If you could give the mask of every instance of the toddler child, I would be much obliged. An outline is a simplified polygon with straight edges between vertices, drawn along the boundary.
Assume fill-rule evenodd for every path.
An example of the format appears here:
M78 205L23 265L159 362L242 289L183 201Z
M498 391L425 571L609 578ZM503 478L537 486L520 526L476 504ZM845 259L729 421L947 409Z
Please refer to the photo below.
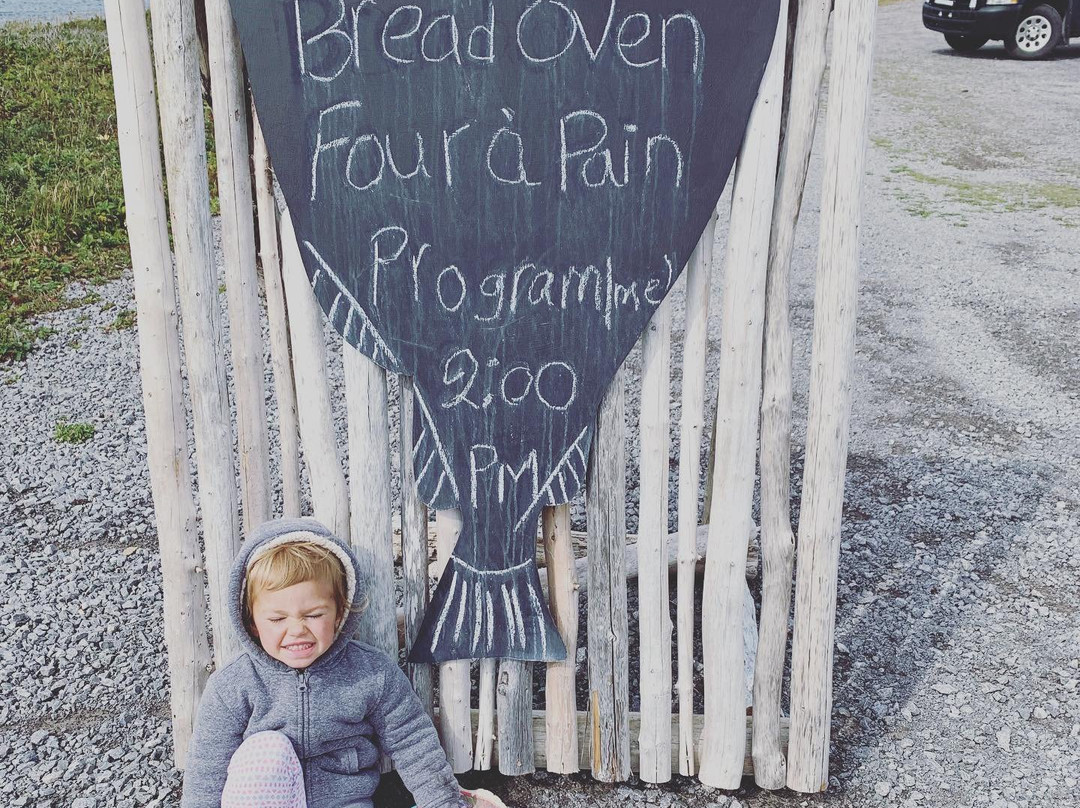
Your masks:
M380 777L380 755L389 755L420 808L436 808L498 804L460 790L429 717L396 662L378 650L353 639L364 600L357 582L357 561L349 547L314 519L287 519L264 523L242 547L231 571L229 613L244 652L209 678L200 704L183 783L182 808L369 808Z

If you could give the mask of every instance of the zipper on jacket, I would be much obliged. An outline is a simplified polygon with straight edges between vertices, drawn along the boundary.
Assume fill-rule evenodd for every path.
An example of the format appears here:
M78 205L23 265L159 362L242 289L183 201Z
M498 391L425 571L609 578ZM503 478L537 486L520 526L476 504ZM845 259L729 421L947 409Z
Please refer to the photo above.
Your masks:
M311 800L308 793L307 754L308 690L308 673L306 669L297 671L297 687L300 711L299 730L299 743L300 747L299 754L304 784L306 802Z

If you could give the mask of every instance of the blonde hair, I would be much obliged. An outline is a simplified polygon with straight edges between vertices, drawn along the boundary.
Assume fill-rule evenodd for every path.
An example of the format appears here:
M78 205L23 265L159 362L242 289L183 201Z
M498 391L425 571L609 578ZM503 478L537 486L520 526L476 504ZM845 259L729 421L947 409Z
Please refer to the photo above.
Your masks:
M327 585L331 588L339 620L343 620L351 611L361 611L349 604L347 577L342 563L331 550L320 544L309 541L290 541L275 546L256 558L247 569L243 602L243 617L245 625L250 631L253 625L253 605L257 597L265 591L278 591L297 584L310 581Z

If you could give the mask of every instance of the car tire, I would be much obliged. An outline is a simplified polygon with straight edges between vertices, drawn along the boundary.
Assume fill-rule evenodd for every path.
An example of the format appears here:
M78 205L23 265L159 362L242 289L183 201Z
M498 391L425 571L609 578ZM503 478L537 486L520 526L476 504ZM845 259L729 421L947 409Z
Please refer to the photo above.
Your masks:
M960 53L969 53L977 51L988 41L988 37L968 36L956 34L944 34L945 39L950 48Z
M1005 41L1005 48L1012 57L1023 60L1034 60L1043 58L1056 48L1062 37L1062 18L1057 10L1050 5L1038 5L1023 13L1015 29Z

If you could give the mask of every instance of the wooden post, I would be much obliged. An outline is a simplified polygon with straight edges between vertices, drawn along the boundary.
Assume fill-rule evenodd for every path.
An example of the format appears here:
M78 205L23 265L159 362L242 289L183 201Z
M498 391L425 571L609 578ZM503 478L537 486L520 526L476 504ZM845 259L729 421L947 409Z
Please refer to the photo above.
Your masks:
M683 354L681 409L678 520L677 622L679 723L679 773L688 776L695 774L693 722L695 611L695 578L697 565L698 493L701 478L700 455L704 424L708 313L710 294L710 280L717 216L714 211L688 264L686 294L686 324Z
M576 719L576 657L578 633L578 590L574 552L572 541L570 507L569 503L544 509L542 515L542 527L547 568L548 600L556 625L567 649L567 661L548 663L546 673L546 709L545 716L547 769L554 773L573 773L579 771L579 755Z
M400 399L399 408L399 472L400 480L403 595L406 635L405 651L410 651L429 603L428 558L428 518L426 508L418 499L412 458L413 422L415 415L415 396L411 377L399 376ZM429 715L434 716L434 703L432 666L427 664L409 665L409 675L414 688Z
M872 50L876 4L865 0L839 0L836 6L825 149L825 163L810 387L805 475L798 540L798 561L792 658L791 735L788 756L788 787L800 791L821 791L827 787L832 698L831 683L838 560L851 402L858 281L858 242L872 66Z
M703 633L705 680L705 727L701 743L699 779L708 786L737 789L741 781L746 750L745 726L744 645L742 630L744 573L750 529L760 405L763 326L769 238L779 143L787 22L786 0L782 0L772 52L748 126L735 175L732 211L726 259L717 409L716 451L719 462L715 475L703 604Z
M792 52L792 78L778 172L776 201L773 216L767 284L760 462L761 512L761 539L763 566L762 599L758 654L754 688L753 754L755 782L764 789L780 789L786 784L786 764L781 744L780 728L782 685L788 634L794 552L794 541L790 512L790 448L792 393L792 339L789 319L790 273L791 256L816 123L823 72L826 61L826 41L832 0L801 2Z
M506 775L517 775L530 773L535 770L533 750L533 728L530 720L532 704L533 665L520 660L500 659L498 665L498 678L496 704L498 733L497 742L499 772ZM536 535L536 522L534 522L533 535Z
M191 0L165 2L154 0L151 11L153 26L163 148L166 167L179 299L183 314L184 344L195 436L200 501L216 665L220 668L240 650L228 616L228 579L232 561L241 546L227 384L224 367L222 326L210 218L203 108L198 62L199 46L195 33L194 10Z
M628 666L628 623L624 550L626 539L625 493L626 489L625 436L625 371L621 369L615 374L601 405L588 468L587 509L590 548L588 574L588 648L591 725L589 731L592 775L605 783L626 780L631 776L630 749Z
M159 134L150 44L142 0L106 0L105 8L117 114L117 125L134 279L149 469L161 561L165 641L169 659L171 716L173 724L174 759L178 768L184 767L198 704L212 659L206 639L204 591L188 455L185 414L180 369L179 328L159 152Z
M367 611L358 631L358 638L379 648L396 660L398 649L395 600L388 397L386 372L347 343L343 343L343 360L348 419L351 542L359 562L358 577L367 594Z
M272 170L264 137L252 106L254 133L253 157L260 241L260 252L270 336L270 348L279 426L280 462L283 499L283 517L296 517L300 516L300 462L296 394L293 374L291 345L283 287L277 209L273 191Z
M297 360L294 365L300 431L311 483L311 496L315 517L341 538L349 537L349 496L333 425L322 316L304 269L291 218L286 210L281 217L281 238L284 282L290 326Z
M639 742L641 779L646 782L668 782L671 778L671 704L672 682L671 657L672 628L670 617L668 553L667 545L670 404L671 298L666 298L656 311L642 338L641 404L640 415L640 501L638 541L639 564L638 589L640 644L639 650L641 719Z
M495 736L496 688L496 680L497 660L492 658L481 659L479 669L478 716L474 760L473 768L480 771L490 770L492 766Z
M472 767L473 750L470 712L471 666L469 660L455 660L440 664L439 676L440 736L448 758L455 773L469 771ZM442 577L462 529L462 514L457 509L436 511L437 577Z
M508 775L521 775L535 772L532 709L532 663L518 660L502 659L499 664L497 695L498 733L498 761L500 774Z
M247 119L248 106L241 51L228 0L206 0L212 96L223 248L236 398L240 477L245 532L249 532L271 516L270 498L269 450L264 397L263 351L255 251Z

